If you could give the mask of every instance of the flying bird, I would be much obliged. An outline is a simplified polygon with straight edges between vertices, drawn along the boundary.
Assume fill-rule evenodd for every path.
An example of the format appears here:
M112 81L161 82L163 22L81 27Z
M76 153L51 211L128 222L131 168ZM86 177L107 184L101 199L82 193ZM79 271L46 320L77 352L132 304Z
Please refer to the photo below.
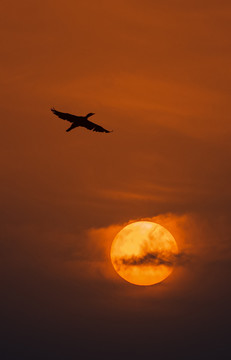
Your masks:
M110 133L111 131L105 129L99 125L96 124L88 120L89 117L95 114L93 113L89 113L85 116L78 116L67 113L60 112L52 108L51 110L55 115L64 120L66 120L73 124L65 131L68 132L72 130L77 127L84 127L89 130L92 130L97 132L101 132Z

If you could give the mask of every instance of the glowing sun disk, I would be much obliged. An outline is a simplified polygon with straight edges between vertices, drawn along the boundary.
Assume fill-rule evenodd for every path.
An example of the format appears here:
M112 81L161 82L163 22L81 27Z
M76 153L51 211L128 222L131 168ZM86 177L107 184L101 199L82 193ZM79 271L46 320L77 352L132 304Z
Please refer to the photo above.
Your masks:
M131 283L138 285L152 285L162 281L171 274L178 251L176 241L169 231L159 224L147 221L137 221L126 226L118 233L113 241L111 248L111 261L116 271L122 278Z

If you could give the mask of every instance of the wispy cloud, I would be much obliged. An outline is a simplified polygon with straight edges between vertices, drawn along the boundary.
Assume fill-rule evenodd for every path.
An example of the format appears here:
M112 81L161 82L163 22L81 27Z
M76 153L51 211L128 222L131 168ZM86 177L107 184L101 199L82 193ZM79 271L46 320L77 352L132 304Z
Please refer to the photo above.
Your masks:
M189 263L191 256L183 252L175 254L170 252L164 252L148 252L140 256L122 257L114 259L114 262L118 267L123 266L145 266L149 265L158 266L163 265L171 267L172 266L176 266L185 265L188 261Z

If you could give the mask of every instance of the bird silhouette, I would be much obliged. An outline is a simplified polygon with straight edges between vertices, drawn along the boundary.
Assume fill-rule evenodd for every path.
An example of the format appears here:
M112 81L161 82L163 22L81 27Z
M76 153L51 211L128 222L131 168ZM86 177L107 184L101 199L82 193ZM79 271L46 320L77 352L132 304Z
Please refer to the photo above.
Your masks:
M77 127L84 127L89 130L92 130L98 132L102 132L109 133L112 131L107 130L100 126L88 120L89 117L95 114L93 113L89 113L85 116L78 116L67 113L60 112L52 108L51 110L55 115L64 120L66 120L72 123L72 125L65 131L68 132L72 130Z

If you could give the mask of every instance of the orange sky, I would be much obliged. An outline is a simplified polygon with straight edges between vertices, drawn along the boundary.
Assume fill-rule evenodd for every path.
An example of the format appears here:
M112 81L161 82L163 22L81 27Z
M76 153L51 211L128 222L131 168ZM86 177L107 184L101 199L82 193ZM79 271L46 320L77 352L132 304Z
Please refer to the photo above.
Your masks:
M1 146L1 193L2 205L1 218L3 233L1 257L4 301L2 307L4 316L6 355L13 344L18 353L23 354L23 345L30 341L27 355L35 354L38 338L42 338L37 359L44 358L44 353L67 359L81 358L79 351L84 351L93 359L91 349L77 344L90 342L102 358L118 357L122 352L135 359L140 350L133 352L132 342L143 344L147 355L162 354L164 339L178 355L186 350L189 358L194 343L192 359L208 351L211 359L219 347L226 349L226 323L229 313L230 244L231 154L230 138L231 128L230 115L231 1L167 0L67 1L59 0L22 1L2 0L1 5ZM172 231L181 248L189 252L191 260L168 278L165 285L140 290L125 283L114 274L108 255L114 232L131 220L156 219ZM114 129L113 134L98 134L79 128L70 133L64 132L68 125L49 111L53 106L59 110L80 115L95 112L93 120L108 129ZM107 339L108 346L103 347L101 339ZM217 327L222 327L223 332L217 333ZM185 336L184 345L179 341Z

